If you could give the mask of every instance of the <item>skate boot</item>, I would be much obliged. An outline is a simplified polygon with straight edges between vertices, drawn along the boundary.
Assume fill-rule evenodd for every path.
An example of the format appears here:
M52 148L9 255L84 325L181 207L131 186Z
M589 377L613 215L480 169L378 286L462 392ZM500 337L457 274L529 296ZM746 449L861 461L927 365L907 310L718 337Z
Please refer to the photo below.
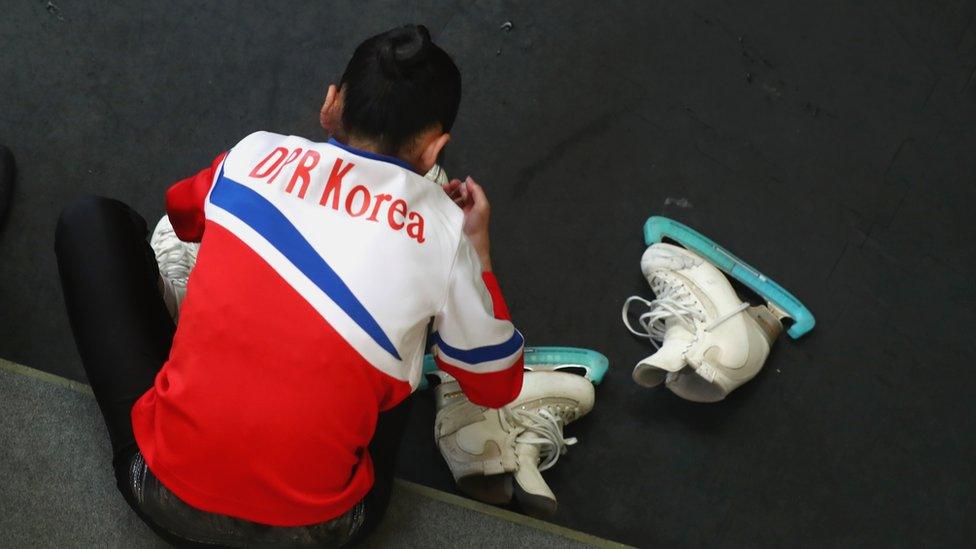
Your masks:
M523 510L530 515L543 518L552 516L556 511L557 499L540 473L555 465L561 455L566 453L567 447L577 442L576 438L564 438L563 427L588 413L593 408L595 396L594 387L586 378L566 372L538 372L527 372L524 377L523 388L517 400L505 410L509 423L520 432L515 439L515 451L518 462L518 470L514 473L515 487L515 496Z
M575 440L562 438L564 425L590 412L594 402L594 387L586 378L565 372L525 372L522 390L514 402L501 409L486 408L471 403L461 390L456 380L444 372L435 372L442 381L435 389L437 412L435 423L435 438L460 490L471 497L487 503L500 504L509 503L515 494L527 512L538 515L548 515L555 510L556 499L539 472L550 468Z
M762 368L773 342L782 330L782 324L767 306L751 306L740 299L724 275L713 265L691 251L670 244L656 243L646 250L641 261L642 270L656 296L655 300L647 301L635 296L625 302L623 314L625 324L632 333L649 338L658 350L635 366L633 377L638 384L652 388L664 382L669 389L680 397L697 402L713 402L721 400L733 390L754 377ZM641 330L633 328L627 317L629 306L634 301L643 302L649 309L638 317Z
M518 434L510 425L500 409L487 408L471 403L461 389L458 382L447 373L438 370L432 373L442 380L435 388L436 414L434 435L441 453L448 465L459 489L472 498L491 504L505 504L513 498L513 488L510 473L516 471L518 465L513 441Z
M441 186L442 186L450 182L445 170L438 164L435 164L424 176L425 178L434 182Z
M154 252L161 276L163 297L169 312L175 323L178 319L180 306L185 296L189 274L196 262L199 244L181 241L176 234L167 215L164 215L158 223L150 239L150 245Z

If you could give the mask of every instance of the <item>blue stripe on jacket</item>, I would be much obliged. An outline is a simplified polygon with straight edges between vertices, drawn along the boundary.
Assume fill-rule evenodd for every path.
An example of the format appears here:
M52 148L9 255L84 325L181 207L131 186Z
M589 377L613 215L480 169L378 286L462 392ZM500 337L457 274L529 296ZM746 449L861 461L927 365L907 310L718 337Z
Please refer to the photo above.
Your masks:
M210 201L238 218L264 238L334 302L381 347L398 360L402 360L396 348L374 318L341 278L317 252L301 233L272 203L255 191L224 176L222 168L211 193Z
M431 337L442 353L449 358L471 365L498 360L515 354L524 344L524 339L518 330L514 330L513 334L507 341L497 344L473 348L467 350L455 348L444 341L438 332L433 333Z

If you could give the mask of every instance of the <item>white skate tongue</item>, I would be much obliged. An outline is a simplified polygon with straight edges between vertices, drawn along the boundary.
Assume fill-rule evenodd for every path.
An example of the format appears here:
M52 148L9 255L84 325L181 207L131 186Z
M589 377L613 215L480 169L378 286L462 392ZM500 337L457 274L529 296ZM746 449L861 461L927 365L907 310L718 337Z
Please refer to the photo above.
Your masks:
M687 364L682 354L684 346L681 342L673 341L668 341L655 353L645 358L635 366L632 377L637 384L646 387L655 387L666 381L669 374L675 373L683 369Z
M687 364L684 353L688 346L692 343L694 336L678 319L672 317L665 321L666 329L662 337L663 341L656 352L640 361L633 370L632 377L637 384L646 387L654 387L664 382L670 373L675 373L683 369Z

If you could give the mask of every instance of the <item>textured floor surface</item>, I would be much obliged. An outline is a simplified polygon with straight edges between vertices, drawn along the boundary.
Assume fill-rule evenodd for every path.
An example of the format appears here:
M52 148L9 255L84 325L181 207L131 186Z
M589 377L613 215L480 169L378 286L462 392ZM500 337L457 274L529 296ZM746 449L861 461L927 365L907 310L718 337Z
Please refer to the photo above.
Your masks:
M0 547L167 547L132 512L115 489L108 440L92 395L0 368L0 478L4 479L0 489ZM591 546L582 542L418 494L408 485L399 484L395 490L388 513L381 527L367 543L367 547L446 547L461 544L472 547L525 546L551 548Z
M58 208L81 193L96 192L128 201L150 219L162 214L162 191L256 128L319 137L316 114L327 83L336 79L354 46L364 37L398 23L424 21L462 68L465 95L445 164L452 175L472 174L483 182L493 202L493 261L516 321L531 345L577 345L608 354L613 370L598 391L596 411L567 431L581 439L547 476L561 500L554 522L633 545L960 545L976 536L972 517L976 477L976 347L967 329L976 324L974 199L976 195L976 13L971 1L695 0L684 2L419 2L406 8L394 1L275 3L245 9L234 3L78 3L36 1L10 3L0 21L0 139L16 153L21 167L13 211L0 240L0 357L83 380L63 311L51 245ZM672 216L701 230L757 266L804 300L818 317L817 329L801 342L780 339L762 374L719 405L685 403L664 390L644 390L631 383L629 369L652 349L622 328L618 309L629 294L651 295L638 270L642 223L651 213ZM452 481L431 440L432 404L422 396L413 416L399 476L445 491Z

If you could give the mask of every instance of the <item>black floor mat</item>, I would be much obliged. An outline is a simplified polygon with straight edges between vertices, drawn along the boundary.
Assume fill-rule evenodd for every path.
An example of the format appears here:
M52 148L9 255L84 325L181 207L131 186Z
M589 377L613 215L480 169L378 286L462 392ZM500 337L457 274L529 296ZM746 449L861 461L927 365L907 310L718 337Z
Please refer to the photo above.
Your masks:
M359 39L399 23L423 20L463 69L464 99L445 166L452 175L471 174L483 182L493 203L494 264L515 318L531 345L563 344L599 349L613 361L593 414L567 430L581 441L547 476L561 500L557 523L635 545L959 544L972 538L975 438L973 325L976 222L972 220L976 166L976 24L971 2L702 1L656 3L427 2L404 10L385 2L273 4L257 9L230 4L18 2L6 7L0 22L0 140L17 155L19 175L12 211L0 239L0 356L76 379L83 378L63 312L52 247L57 210L74 196L93 191L125 200L151 218L162 214L162 192L169 183L203 168L216 154L256 128L317 137L317 106ZM798 295L817 314L818 328L801 342L780 339L762 374L719 405L693 405L663 390L642 390L628 379L631 365L652 350L621 327L619 309L627 295L650 293L638 270L642 222L650 214L670 215L697 228L748 260ZM410 480L449 489L450 477L432 443L430 403L417 407L400 474Z

